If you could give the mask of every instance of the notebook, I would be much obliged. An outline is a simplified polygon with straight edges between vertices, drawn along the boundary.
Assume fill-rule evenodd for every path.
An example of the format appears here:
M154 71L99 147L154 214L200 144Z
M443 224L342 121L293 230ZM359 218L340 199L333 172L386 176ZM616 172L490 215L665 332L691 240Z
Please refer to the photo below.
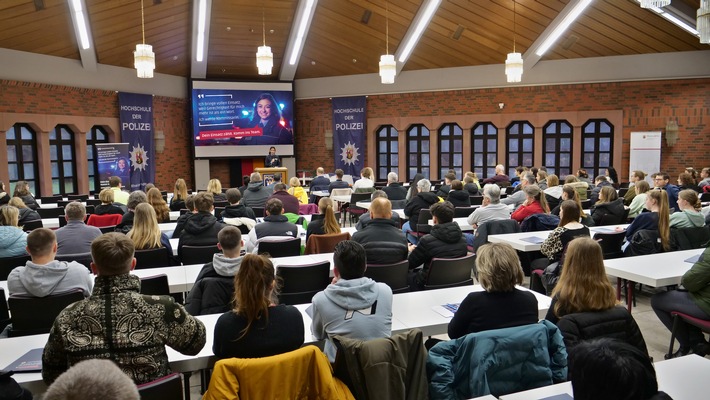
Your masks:
M42 360L43 348L37 348L29 351L9 365L3 370L10 370L17 373L26 372L38 372L42 370Z
M535 244L541 244L543 243L545 239L540 237L534 236L530 236L532 237L528 237L522 238L519 240Z
M449 318L453 317L453 316L458 309L460 303L453 303L449 304L446 304L438 306L433 306L432 309L436 312L445 317Z

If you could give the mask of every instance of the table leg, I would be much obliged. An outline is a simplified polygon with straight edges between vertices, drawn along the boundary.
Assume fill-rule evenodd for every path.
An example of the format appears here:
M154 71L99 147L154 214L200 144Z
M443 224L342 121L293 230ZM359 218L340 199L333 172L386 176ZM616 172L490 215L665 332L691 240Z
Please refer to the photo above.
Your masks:
M617 297L617 301L620 301L621 299L622 280L621 278L617 278L617 289L616 293Z
M629 312L630 313L631 313L633 304L633 294L635 283L631 281L627 281L626 283L627 287L627 308Z

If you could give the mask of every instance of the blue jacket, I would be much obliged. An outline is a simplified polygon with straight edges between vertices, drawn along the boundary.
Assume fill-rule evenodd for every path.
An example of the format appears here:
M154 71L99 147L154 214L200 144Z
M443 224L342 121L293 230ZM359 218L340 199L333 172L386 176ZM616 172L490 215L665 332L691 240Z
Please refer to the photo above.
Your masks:
M516 327L472 333L458 339L440 342L429 351L427 362L427 373L430 399L459 399L475 397L491 394L497 397L506 394L540 387L567 380L567 354L562 335L556 326L548 321L538 323Z
M18 227L10 226L0 226L0 257L4 258L25 255L26 251L25 252L27 234Z

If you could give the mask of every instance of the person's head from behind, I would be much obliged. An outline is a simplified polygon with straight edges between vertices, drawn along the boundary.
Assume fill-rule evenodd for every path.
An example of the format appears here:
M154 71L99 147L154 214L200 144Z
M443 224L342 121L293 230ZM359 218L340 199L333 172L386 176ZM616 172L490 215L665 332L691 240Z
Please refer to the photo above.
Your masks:
M603 182L608 182L607 177L604 175L598 175L595 179L594 183L598 186L599 185Z
M124 234L111 232L104 234L93 240L91 244L92 270L96 275L105 276L112 276L125 274L129 273L135 265L135 260L134 256L135 248L133 241Z
M366 268L366 253L364 247L355 241L349 240L339 242L335 247L333 256L334 268L334 274L339 277L346 280L363 278Z
M194 201L195 195L190 195L189 194L185 201L185 207L191 212L193 212L195 209L195 203Z
M705 167L707 168L703 168L700 173L700 177L703 179L710 178L710 167Z
M565 178L564 184L566 185L569 184L579 182L579 180L576 176L572 175L567 175Z
M390 201L386 198L378 197L373 200L371 204L370 209L371 218L375 219L378 218L386 219L390 219L392 215L392 206Z
M523 187L536 184L536 180L535 175L531 173L526 173L521 180L521 187Z
M231 204L229 205L234 205L238 204L241 199L242 196L240 191L236 188L231 188L226 191L226 195L227 201Z
M109 205L113 203L114 201L114 191L110 189L107 188L102 190L99 194L99 198L102 204L105 205Z
M19 219L19 209L13 206L8 205L4 205L0 207L0 226L11 226L18 227Z
M146 193L142 191L138 190L136 191L130 192L126 207L130 210L134 210L139 204L148 202Z
M43 396L44 400L93 400L97 399L108 400L140 400L140 395L136 386L132 379L119 368L113 361L105 359L88 359L74 365L56 379L49 387Z
M265 205L265 213L270 216L277 216L282 214L283 212L283 204L281 200L274 198L272 198L267 201Z
M214 178L209 180L207 187L207 192L209 192L215 194L221 194L222 192L222 187L221 183L218 179Z
M344 175L344 171L341 169L337 169L335 170L335 174L337 178L338 179L342 179Z
M580 169L577 171L577 175L579 178L583 178L588 179L588 174L586 170L587 169Z
M559 227L565 226L566 224L580 221L582 211L576 201L572 200L564 200L560 205L560 218Z
M250 176L250 183L261 182L262 182L262 178L260 173L258 172L253 172Z
M678 204L680 208L685 208L690 207L696 210L696 211L700 211L701 207L701 203L699 199L698 195L696 191L692 189L686 189L678 192Z
M636 347L617 339L607 338L599 338L581 342L569 351L568 364L568 375L571 381L575 400L642 400L649 399L658 393L658 385L654 368L649 356Z
M185 180L182 178L178 178L175 183L174 188L174 197L175 199L184 200L187 196L187 186Z
M452 222L453 220L455 208L451 202L445 201L447 202L440 202L435 204L430 207L431 214L435 224L442 224Z
M524 275L517 253L509 244L501 243L491 243L483 245L479 248L476 254L476 265L477 277L483 288L488 292L509 292L515 289L515 285L521 285L523 281Z
M549 187L554 187L559 185L559 179L557 175L555 174L549 174L547 177L547 182Z
M301 186L300 181L297 177L293 177L289 179L289 185L292 187L299 187Z
M0 193L4 193L6 192L5 185L3 181L0 181Z
M523 190L527 198L528 204L533 201L538 202L545 213L549 212L546 199L543 191L536 185L528 185L523 188Z
M376 190L372 192L371 197L371 201L372 201L377 198L383 198L388 199L388 197L387 193L382 190Z
M233 312L247 319L247 325L240 333L240 338L247 334L256 320L262 318L268 319L268 309L271 304L277 304L278 285L275 276L275 270L273 264L269 258L263 255L247 254L244 257L237 273L234 278L234 294L233 301L234 307ZM268 324L268 320L263 322Z
M282 174L280 173L275 173L273 177L273 182L281 182L282 178Z
M318 206L320 214L326 214L326 210L330 207L332 211L333 207L333 203L331 199L327 197L323 197L318 201Z
M372 168L368 167L366 167L361 170L361 177L364 178L368 179L372 179L373 175L373 171Z
M447 173L444 177L445 184L446 184L450 185L452 181L456 179L456 177L455 173Z
M646 175L643 171L639 170L634 170L630 176L630 181L634 183L644 180Z
M605 170L605 175L609 178L615 183L619 183L618 176L618 175L614 167L610 166Z
M250 176L248 175L246 175L242 177L243 182L243 186L248 186L248 185L250 181Z
M317 167L316 171L316 175L319 176L324 175L325 173L325 171L323 167Z
M14 196L18 197L31 195L29 188L29 183L26 181L19 181L15 183L15 188L13 196Z
M241 231L237 228L233 226L227 226L218 231L218 246L227 258L237 258L240 254L241 249L243 245Z
M194 201L195 209L199 212L205 213L209 213L213 210L214 198L211 192L200 192L194 196L193 201Z
M501 175L505 174L505 167L501 164L497 164L495 168L495 172L497 175Z
M650 190L650 186L648 182L644 180L640 180L642 181L635 182L634 189L637 195L640 194L648 192Z
M287 187L286 184L282 183L278 183L274 185L273 190L275 192L279 192L283 191L283 192L287 191Z
M417 183L416 185L419 193L422 193L429 192L431 188L431 182L427 179L420 179Z
M398 182L398 175L394 172L389 172L387 176L387 183L389 184Z
M682 172L684 173L679 174L678 181L678 185L684 187L695 186L695 181L690 173L686 172Z
M19 197L13 197L9 200L8 205L21 209L27 208L27 207L23 200Z
M147 191L148 204L149 203L152 205L166 204L159 189L155 187L152 188Z
M144 192L148 193L151 189L156 188L156 186L152 183L147 183L144 188Z
M615 189L611 186L605 186L601 188L599 198L599 202L604 203L612 202L618 199L618 195Z
M86 208L81 202L73 201L68 203L65 207L65 217L67 221L81 221L83 222L86 216Z
M539 169L536 178L538 182L546 180L548 176L546 171Z
M33 260L40 258L56 255L57 247L56 235L52 230L45 228L38 228L29 233L27 237L27 243L26 250Z
M451 189L454 190L463 190L463 183L459 180L455 179L451 181Z
M279 108L274 98L271 94L267 93L262 93L256 100L254 104L254 119L258 118L262 121L275 120L279 120L281 117L281 113Z
M153 238L155 243L150 243L149 249L155 245L159 244L160 232L160 228L158 224L156 213L153 207L148 203L141 203L135 208L134 213L133 227L129 233L129 237L131 237L134 243L138 241L143 242L143 239L150 237ZM140 243L139 249L145 248L144 243Z
M122 182L120 177L116 176L111 176L109 179L109 186L112 188L120 188Z
M498 185L489 183L484 186L483 191L483 197L487 204L485 205L492 204L499 204L500 202L501 189Z

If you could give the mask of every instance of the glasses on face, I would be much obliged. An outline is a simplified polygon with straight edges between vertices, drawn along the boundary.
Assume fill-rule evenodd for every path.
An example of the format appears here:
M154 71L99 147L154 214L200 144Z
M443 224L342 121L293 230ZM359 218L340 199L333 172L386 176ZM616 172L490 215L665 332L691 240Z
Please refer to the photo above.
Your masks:
M662 178L654 178L654 181L664 181L664 179Z

